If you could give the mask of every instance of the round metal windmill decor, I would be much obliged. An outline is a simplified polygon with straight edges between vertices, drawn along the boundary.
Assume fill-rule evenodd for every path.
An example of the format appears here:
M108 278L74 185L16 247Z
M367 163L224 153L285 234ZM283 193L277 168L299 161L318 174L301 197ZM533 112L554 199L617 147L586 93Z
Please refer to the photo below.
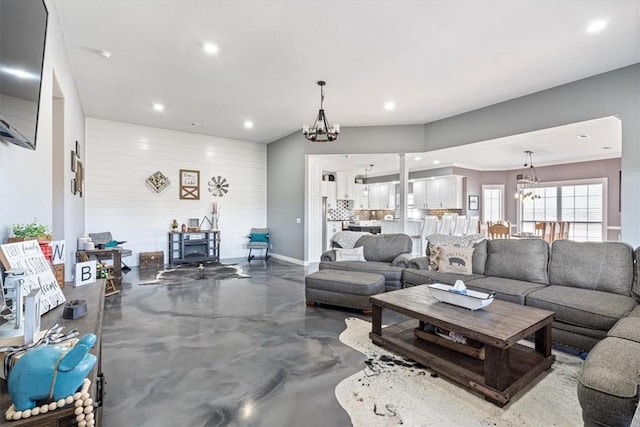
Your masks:
M225 195L229 190L229 184L227 179L220 176L212 177L208 183L209 191L213 196L217 197L221 197Z

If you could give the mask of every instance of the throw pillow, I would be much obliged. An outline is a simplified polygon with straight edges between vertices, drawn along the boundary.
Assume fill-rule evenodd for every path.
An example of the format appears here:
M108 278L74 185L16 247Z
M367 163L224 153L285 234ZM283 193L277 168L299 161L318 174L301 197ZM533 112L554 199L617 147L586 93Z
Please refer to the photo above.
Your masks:
M439 246L429 245L429 254L428 252L429 260L429 270L432 270L437 271L438 269L438 258L440 253Z
M465 247L443 246L438 246L439 250L438 263L438 271L466 275L472 275L472 260L474 248Z
M334 249L336 256L336 261L340 262L341 261L367 261L364 257L363 248L362 246L350 249L342 249L338 248Z
M269 233L251 233L250 236L250 242L260 242L269 243Z

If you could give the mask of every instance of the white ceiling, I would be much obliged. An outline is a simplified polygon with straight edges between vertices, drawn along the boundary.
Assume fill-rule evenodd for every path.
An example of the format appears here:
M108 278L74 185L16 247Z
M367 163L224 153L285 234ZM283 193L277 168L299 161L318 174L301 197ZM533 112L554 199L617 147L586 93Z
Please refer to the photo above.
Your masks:
M273 141L312 123L319 107L318 79L327 80L325 108L329 120L345 126L412 124L429 122L639 62L640 58L640 1L379 1L251 1L47 0L47 4L57 9L71 65L86 114L91 117L266 143ZM585 27L595 19L607 19L607 28L599 34L586 34ZM220 49L217 56L206 56L201 48L204 41L216 42ZM150 107L155 101L165 104L165 110L159 114ZM391 99L397 106L393 112L384 111L383 104ZM113 54L108 60L95 53L102 48ZM253 120L254 129L244 129L244 120Z
M621 157L622 153L621 122L616 116L599 119L502 138L423 153L410 153L406 155L406 163L409 171L425 170L453 166L485 171L494 171L518 169L523 167L525 160L524 150L533 151L532 160L536 167ZM340 171L348 174L365 175L365 167L374 164L373 168L367 172L367 176L381 176L399 173L399 158L397 154L350 154L348 155L319 155L311 157L322 162L324 171ZM583 135L588 138L578 138Z

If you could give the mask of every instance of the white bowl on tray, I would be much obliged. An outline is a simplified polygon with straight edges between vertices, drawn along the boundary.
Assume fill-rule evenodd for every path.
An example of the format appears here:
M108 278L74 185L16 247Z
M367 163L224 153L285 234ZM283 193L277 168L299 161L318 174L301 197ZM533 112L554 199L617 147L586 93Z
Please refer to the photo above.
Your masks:
M477 310L488 306L493 302L495 295L493 292L488 294L487 293L475 291L467 289L454 289L454 286L438 283L428 285L428 286L433 297L439 301L466 308L472 310Z

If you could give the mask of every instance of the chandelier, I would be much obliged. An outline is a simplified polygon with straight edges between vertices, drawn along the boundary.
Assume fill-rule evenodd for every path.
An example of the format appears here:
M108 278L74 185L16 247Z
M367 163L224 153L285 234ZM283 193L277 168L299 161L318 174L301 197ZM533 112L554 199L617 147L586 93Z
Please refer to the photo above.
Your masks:
M324 81L319 81L316 83L320 86L321 92L321 103L318 115L312 127L310 128L306 125L303 126L303 133L306 139L315 142L324 142L336 140L340 131L339 124L335 124L331 128L327 122L323 107L324 95L324 87L327 83Z
M539 180L537 176L535 168L533 164L532 157L533 151L528 150L523 153L525 153L524 172L516 175L517 186L514 198L521 200L532 200L541 198L537 191Z

